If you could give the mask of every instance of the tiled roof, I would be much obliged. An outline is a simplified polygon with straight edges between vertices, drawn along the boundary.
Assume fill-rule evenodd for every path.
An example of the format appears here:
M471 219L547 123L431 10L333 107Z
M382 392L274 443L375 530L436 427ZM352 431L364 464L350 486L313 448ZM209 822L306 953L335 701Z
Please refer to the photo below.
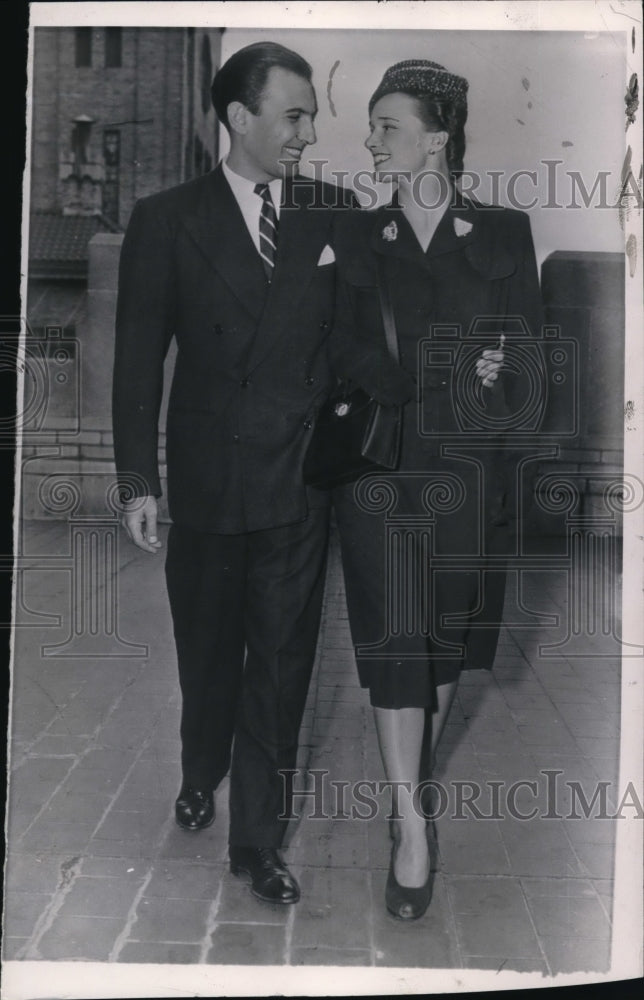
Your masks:
M29 256L31 272L58 274L62 276L81 276L87 273L88 253L88 243L97 232L118 232L118 227L102 216L64 216L60 214L47 212L33 212L30 219L30 239Z

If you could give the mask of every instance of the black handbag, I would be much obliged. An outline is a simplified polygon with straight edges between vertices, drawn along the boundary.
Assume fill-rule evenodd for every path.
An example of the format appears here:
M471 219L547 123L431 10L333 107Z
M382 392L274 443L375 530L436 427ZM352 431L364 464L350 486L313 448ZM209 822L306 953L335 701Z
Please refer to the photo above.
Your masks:
M362 387L343 382L322 405L318 413L303 465L303 478L306 485L327 489L352 482L368 471L393 470L398 466L402 426L402 406L385 406L373 399ZM394 317L384 273L384 262L379 258L378 289L388 351L395 361L400 361Z

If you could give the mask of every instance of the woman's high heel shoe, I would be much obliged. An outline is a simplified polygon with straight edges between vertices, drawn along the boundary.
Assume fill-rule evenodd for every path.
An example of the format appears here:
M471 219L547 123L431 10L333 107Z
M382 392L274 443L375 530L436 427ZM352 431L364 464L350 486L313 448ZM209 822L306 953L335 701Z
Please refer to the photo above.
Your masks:
M387 909L392 915L401 920L416 920L423 916L427 909L431 900L433 883L431 868L428 874L427 880L423 886L416 888L401 886L397 881L394 871L394 857L397 845L394 843L391 854L390 863L385 893L385 901Z

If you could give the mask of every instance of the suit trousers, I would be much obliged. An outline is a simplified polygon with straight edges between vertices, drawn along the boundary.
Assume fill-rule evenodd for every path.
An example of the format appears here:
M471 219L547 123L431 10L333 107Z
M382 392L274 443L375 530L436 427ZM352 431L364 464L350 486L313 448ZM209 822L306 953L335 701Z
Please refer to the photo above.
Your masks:
M298 737L315 655L323 595L328 537L328 509L311 510L306 520L285 526L233 535L203 532L173 524L169 532L166 573L176 643L182 702L181 729L183 780L201 789L215 789L230 769L230 843L240 846L280 847L285 832L290 803L286 802L280 769L295 767Z

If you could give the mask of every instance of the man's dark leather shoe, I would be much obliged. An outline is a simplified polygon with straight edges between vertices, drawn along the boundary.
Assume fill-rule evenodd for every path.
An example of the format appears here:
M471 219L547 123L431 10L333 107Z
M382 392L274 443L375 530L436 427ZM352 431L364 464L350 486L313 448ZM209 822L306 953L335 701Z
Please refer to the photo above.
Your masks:
M215 815L214 795L212 791L205 791L183 784L175 804L175 816L177 824L183 829L193 831L205 829L213 823Z
M229 849L230 861L230 869L233 875L248 874L252 881L251 892L258 898L269 903L288 904L297 902L301 896L297 882L282 861L277 850L273 848L239 847L231 845Z

